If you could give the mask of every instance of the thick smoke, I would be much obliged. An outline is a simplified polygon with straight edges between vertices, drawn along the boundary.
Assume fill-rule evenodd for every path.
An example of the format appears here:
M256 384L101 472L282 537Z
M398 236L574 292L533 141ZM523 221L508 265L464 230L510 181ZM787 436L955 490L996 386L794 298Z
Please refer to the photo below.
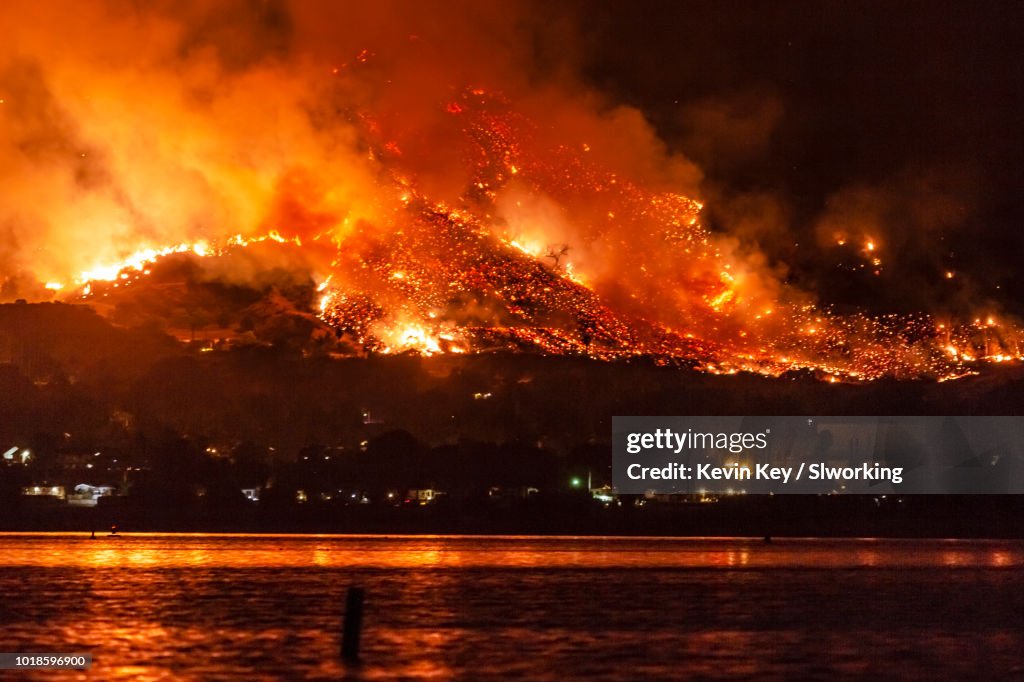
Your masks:
M0 219L4 235L0 252L5 278L18 295L34 295L27 282L61 282L142 249L277 230L287 237L342 239L359 221L384 225L398 204L382 183L383 165L366 142L367 130L391 142L403 169L431 199L458 204L474 171L465 158L464 132L443 105L468 87L500 93L526 115L543 122L538 146L590 145L595 162L651 190L695 193L701 173L691 162L668 152L638 110L610 102L574 78L575 32L570 18L531 4L316 3L300 2L139 3L116 1L78 3L7 3L0 9L6 26L15 27L0 47L3 126L0 130L0 172L7 192ZM588 249L579 222L569 220L559 240L577 242L580 257Z
M5 274L59 282L143 248L213 239L277 228L295 234L338 229L381 211L372 168L343 112L326 111L329 64L318 64L294 47L299 41L286 8L264 3L193 4L102 3L6 3L1 9L4 26L13 27L0 48L3 125L0 129L0 171L6 191L0 221L8 237L0 246Z

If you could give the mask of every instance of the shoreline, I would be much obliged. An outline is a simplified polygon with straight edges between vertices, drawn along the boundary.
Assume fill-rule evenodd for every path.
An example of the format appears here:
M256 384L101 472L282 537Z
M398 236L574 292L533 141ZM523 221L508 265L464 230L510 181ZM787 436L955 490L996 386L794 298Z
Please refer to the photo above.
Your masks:
M823 538L1024 539L1024 527L1018 522L1024 512L1023 497L985 496L909 497L887 504L859 497L762 498L750 497L711 504L662 504L636 508L629 506L606 508L561 500L497 509L454 503L423 507L334 507L327 505L265 509L250 505L172 511L130 506L83 508L48 506L44 508L12 510L0 523L0 533L56 532L104 535L115 524L119 533L202 533L380 535L407 536L429 535L574 537L658 537L675 538L712 537L779 538L808 537Z

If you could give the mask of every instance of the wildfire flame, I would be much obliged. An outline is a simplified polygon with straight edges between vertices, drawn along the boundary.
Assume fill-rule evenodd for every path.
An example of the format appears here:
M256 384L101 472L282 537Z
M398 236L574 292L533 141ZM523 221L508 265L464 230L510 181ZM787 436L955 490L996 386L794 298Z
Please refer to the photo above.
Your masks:
M928 315L839 316L783 291L767 300L756 271L722 246L700 221L701 203L679 194L649 191L583 160L578 150L529 148L529 125L515 114L495 115L488 97L469 93L447 111L462 117L483 111L467 125L478 154L468 198L459 209L429 198L394 164L389 181L403 200L383 238L368 241L338 239L336 256L326 272L318 273L318 316L341 333L350 335L371 352L431 355L497 348L538 350L550 354L580 354L601 360L645 356L714 373L754 372L772 376L795 370L809 370L828 382L868 381L882 377L932 376L944 380L975 374L978 363L1022 360L1018 330L1000 326L992 315L968 324L940 324ZM601 197L601 221L632 229L639 252L624 262L633 266L629 298L617 306L615 290L570 260L572 247L543 246L543 226L536 226L538 238L510 237L508 228L491 217L493 207L514 180L517 192L559 198L566 204ZM119 262L91 267L74 279L77 295L89 298L100 283L127 284L145 275L159 258L186 252L198 258L224 255L257 243L272 242L302 247L302 238L273 231L247 238L237 234L219 244L205 241L137 250ZM653 245L672 253L668 266L646 260L642 250ZM471 320L464 309L469 301L488 314ZM871 253L878 246L869 239L863 248ZM64 283L51 283L54 290L64 291Z
M27 3L0 11L12 28L0 49L4 70L0 153L13 209L0 211L0 223L20 226L0 264L32 275L32 297L95 301L143 282L163 259L227 259L256 245L301 251L314 289L300 312L361 352L436 354L515 350L613 360L641 357L715 373L808 371L830 382L929 376L947 380L978 371L980 364L1020 361L1020 330L996 309L969 323L918 315L839 314L784 281L756 250L705 226L693 168L667 151L640 112L552 83L535 88L466 13L412 3L382 22L375 4L297 3L271 11L261 3L144 4L122 13L103 3L82 2L70 14L58 3ZM900 256L884 230L837 225L832 248L857 255L858 267L877 276ZM515 3L496 3L493 26L517 25Z

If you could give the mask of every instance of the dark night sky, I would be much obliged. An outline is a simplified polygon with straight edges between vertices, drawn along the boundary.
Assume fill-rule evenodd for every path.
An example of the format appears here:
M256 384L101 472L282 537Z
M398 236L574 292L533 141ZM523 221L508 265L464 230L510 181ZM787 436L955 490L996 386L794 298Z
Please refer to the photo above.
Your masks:
M916 267L888 271L863 287L899 288L897 281L941 298L942 291L932 291L936 272L947 266L975 273L964 295L1004 299L1022 283L1024 61L1017 50L1024 43L1024 2L586 2L583 13L588 54L584 69L594 83L644 110L674 148L699 162L719 208L750 192L768 193L786 205L793 243L813 241L813 230L833 196L852 186L898 195L903 187L913 186L926 204L932 196L951 199L955 215L937 226L927 218L906 219L905 198L891 198L894 207L887 215L901 255ZM764 248L791 266L795 277L815 280L837 300L857 298L822 272L819 257L805 249L764 236ZM694 103L712 103L726 110L724 130L712 130L693 116ZM901 294L900 301L912 305L923 302ZM802 261L818 257L817 267Z

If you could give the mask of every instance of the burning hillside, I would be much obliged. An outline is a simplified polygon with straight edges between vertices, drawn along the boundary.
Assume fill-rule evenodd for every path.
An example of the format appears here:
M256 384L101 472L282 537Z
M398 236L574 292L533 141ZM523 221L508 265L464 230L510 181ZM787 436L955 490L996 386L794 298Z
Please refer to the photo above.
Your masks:
M7 216L8 221L46 224L41 232L24 231L7 286L20 295L88 301L127 322L171 318L176 329L203 327L225 336L253 330L252 317L287 319L346 352L472 353L498 349L613 359L641 356L715 373L754 372L773 376L805 369L829 381L867 381L885 376L948 379L976 372L980 363L1024 360L1019 328L989 315L958 321L925 314L838 314L786 279L753 245L705 226L690 164L665 150L639 112L547 86L530 90L487 58L480 71L468 70L430 33L351 50L315 45L284 57L258 51L234 64L219 41L181 57L183 40L208 40L195 21L164 10L105 19L115 31L145 25L160 38L144 51L154 59L173 55L181 69L171 75L155 61L147 66L158 84L126 100L140 73L127 67L90 71L119 51L86 38L71 47L91 61L13 62L4 113L13 124L5 139L12 169L22 169L35 202ZM167 280L167 261L200 263L199 280L265 293L224 295L208 305L173 293L169 283L196 280L196 273ZM53 36L27 31L15 48L34 55L52 48ZM867 267L882 268L882 248L868 236L862 253ZM437 72L410 66L410 55L453 70ZM197 312L196 307L223 307L236 301L237 311ZM132 298L140 284L163 294ZM74 77L88 75L91 89L77 88ZM33 249L41 255L37 262L24 262Z

